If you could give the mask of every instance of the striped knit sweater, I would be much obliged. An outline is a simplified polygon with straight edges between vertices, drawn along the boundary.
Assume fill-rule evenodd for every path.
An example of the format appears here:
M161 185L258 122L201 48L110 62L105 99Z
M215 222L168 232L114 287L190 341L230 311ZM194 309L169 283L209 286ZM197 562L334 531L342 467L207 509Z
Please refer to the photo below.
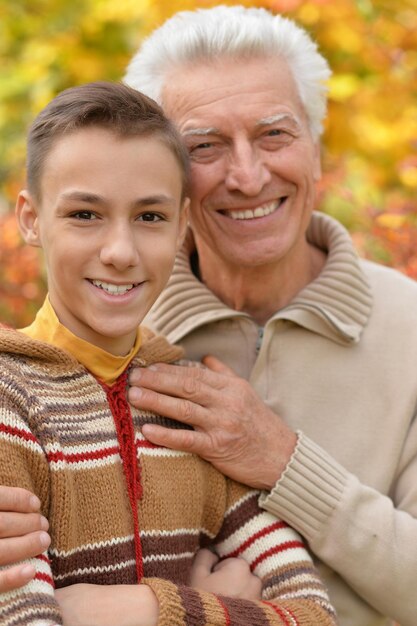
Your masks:
M209 464L195 456L150 445L141 434L141 424L149 421L177 427L176 423L150 413L137 411L128 405L126 398L127 371L110 387L100 383L67 352L9 329L0 328L0 484L25 487L38 495L42 503L42 511L49 519L52 542L48 551L31 560L37 570L36 579L21 589L0 595L0 623L4 626L27 624L47 626L63 623L53 589L81 582L100 584L147 584L152 588L160 604L159 626L212 626L241 625L330 626L336 623L327 595L300 537L284 523L258 508L258 493L224 477ZM241 555L263 582L262 601L255 602L224 597L190 588L187 584L193 558L198 548L212 544L221 557ZM144 332L144 342L134 362L138 366L179 359L179 350L161 338Z

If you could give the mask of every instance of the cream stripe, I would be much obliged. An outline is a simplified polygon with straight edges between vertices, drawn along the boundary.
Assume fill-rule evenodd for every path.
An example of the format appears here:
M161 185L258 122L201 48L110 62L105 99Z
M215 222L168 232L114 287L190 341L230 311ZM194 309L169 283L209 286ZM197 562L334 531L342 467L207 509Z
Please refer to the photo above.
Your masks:
M134 538L133 534L125 537L117 537L107 541L102 541L95 543L88 544L84 544L68 551L60 551L54 548L49 549L50 554L56 557L67 557L77 553L81 551L99 549L105 547L123 544L133 540Z
M158 561L173 561L186 558L193 558L195 555L195 551L190 551L181 553L173 554L154 554L147 556L143 557L143 562L146 563Z
M71 576L80 576L86 574L96 573L111 572L121 570L136 564L134 559L129 560L115 564L104 566L100 566L85 568L80 568L64 574L55 576L55 580L64 580Z

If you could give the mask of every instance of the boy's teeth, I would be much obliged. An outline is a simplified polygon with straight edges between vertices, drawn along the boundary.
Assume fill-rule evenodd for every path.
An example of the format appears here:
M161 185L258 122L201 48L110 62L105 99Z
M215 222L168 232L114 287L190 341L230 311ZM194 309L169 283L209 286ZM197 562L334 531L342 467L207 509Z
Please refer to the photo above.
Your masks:
M233 211L229 211L228 214L232 219L239 220L244 220L256 218L261 217L268 215L277 209L281 202L279 201L276 201L257 207L254 210L250 209Z
M97 280L90 281L96 286L113 295L122 295L127 292L131 290L134 286L134 284L116 285Z

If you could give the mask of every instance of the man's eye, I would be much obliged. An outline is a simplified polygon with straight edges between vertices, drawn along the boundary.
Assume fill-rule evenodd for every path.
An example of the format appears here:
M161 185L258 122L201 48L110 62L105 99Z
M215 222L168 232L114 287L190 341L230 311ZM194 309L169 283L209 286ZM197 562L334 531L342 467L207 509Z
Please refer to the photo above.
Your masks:
M279 136L285 134L285 131L284 131L280 129L270 129L267 133L268 136Z
M71 217L73 217L80 220L86 221L90 221L96 219L96 215L91 211L83 210L85 211L78 211L71 214Z
M190 154L192 154L197 151L202 150L204 151L213 147L213 143L209 142L204 142L190 146L189 150Z
M137 217L139 221L150 222L157 222L162 220L161 216L155 213L151 212L146 212Z

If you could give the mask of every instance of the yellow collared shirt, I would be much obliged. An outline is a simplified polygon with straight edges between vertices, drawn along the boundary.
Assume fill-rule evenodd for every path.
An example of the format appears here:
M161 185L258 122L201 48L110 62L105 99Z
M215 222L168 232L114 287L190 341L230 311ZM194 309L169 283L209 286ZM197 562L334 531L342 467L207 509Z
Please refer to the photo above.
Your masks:
M39 310L33 323L19 331L32 338L45 342L63 349L71 354L95 376L106 384L112 384L126 368L139 351L141 344L140 328L137 333L135 343L130 352L124 356L114 355L78 337L61 324L47 296L42 306Z

